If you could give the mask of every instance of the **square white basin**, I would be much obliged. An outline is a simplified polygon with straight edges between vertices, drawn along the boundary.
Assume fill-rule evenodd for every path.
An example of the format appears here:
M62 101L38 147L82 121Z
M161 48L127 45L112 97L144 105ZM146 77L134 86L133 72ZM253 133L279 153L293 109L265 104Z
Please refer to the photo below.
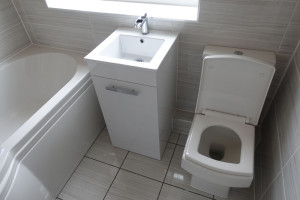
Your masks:
M150 62L157 52L162 45L164 41L163 39L150 38L146 37L136 36L127 35L119 34L105 49L104 47L103 51L99 53L103 56L119 59L121 59L138 62Z
M120 28L116 30L90 53L84 58L88 61L94 61L117 64L135 67L150 69L158 69L161 63L177 39L178 33L171 32L151 31L150 29L150 33L146 35L141 34L140 30L128 28Z
M146 35L141 34L140 30L129 28L120 28L116 30L90 53L84 58L87 62L92 76L100 77L104 77L112 79L152 86L157 86L157 74L161 73L157 71L165 71L166 66L171 66L177 69L177 41L178 33L172 32L150 31L150 33ZM176 59L176 63L172 62Z

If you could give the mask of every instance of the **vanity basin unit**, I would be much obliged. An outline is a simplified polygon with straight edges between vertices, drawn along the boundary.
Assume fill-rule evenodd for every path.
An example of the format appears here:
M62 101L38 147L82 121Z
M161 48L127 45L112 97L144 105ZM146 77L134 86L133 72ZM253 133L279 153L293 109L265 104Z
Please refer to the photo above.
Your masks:
M169 32L152 31L146 35L142 35L138 30L126 28L120 28L115 31L89 54L84 58L87 60L92 78L103 113L113 146L121 148L160 160L163 153L172 127L172 118L174 111L175 104L177 60L177 33Z

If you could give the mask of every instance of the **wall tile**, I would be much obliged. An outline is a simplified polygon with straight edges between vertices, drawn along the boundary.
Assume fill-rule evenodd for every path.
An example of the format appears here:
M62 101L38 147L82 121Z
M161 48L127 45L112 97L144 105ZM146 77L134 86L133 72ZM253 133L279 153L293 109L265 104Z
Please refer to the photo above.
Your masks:
M196 102L199 88L198 85L187 83L181 81L177 81L177 97L176 108L183 110L189 111L190 112L194 112L195 110Z
M52 46L66 49L70 49L83 52L88 52L96 46L94 41L91 32L86 29L65 27L65 28L61 27L44 25L38 24L31 24L25 23L26 27L32 27L29 29L31 34L33 31L34 33L32 36L33 41L34 41L38 44L40 44ZM71 35L72 37L69 36Z
M149 23L150 31L154 29L180 32L179 47L178 83L177 108L193 112L196 104L196 96L198 84L197 83L200 77L203 50L206 44L264 50L277 51L296 3L295 0L282 1L284 0L267 1L229 0L225 2L216 0L202 0L200 8L200 22L188 22L172 21L153 18L149 17ZM51 9L47 8L44 0L14 0L17 7L22 18L26 23L26 27L34 43L87 52L91 50L105 39L112 31L121 26L132 27L137 16L114 15ZM270 94L267 100L271 100L274 94ZM298 18L295 14L295 18L296 23ZM66 37L71 35L75 38ZM279 74L280 81L282 74ZM271 92L275 93L275 88ZM268 109L264 109L264 114ZM283 64L283 68L287 67Z
M30 45L30 41L18 15L11 1L9 0L0 0L0 62L7 57L19 51L29 45Z
M242 1L230 0L225 2L214 0L202 0L200 6L200 21L198 24L194 23L174 23L174 30L178 31L182 33L181 41L187 42L188 40L190 43L200 41L204 44L211 44L247 48L277 51L279 45L292 12L295 5L294 1L285 2L255 1Z
M284 166L283 172L284 184L286 195L286 200L293 200L300 199L300 189L299 191L300 185L300 149L298 149L298 150L291 159L285 167Z
M190 70L186 69L187 70L179 70L178 73L178 81L188 83L195 85L195 87L198 87L200 83L200 78L201 72L197 71Z
M201 73L202 67L202 52L198 54L200 55L181 54L179 54L178 61L178 70L187 71L192 71L196 72ZM179 48L181 48L180 45ZM200 76L200 74L197 75ZM179 51L181 51L180 49Z
M279 52L284 53L293 53L300 38L300 1L298 0L297 4L294 8L293 14L289 22L289 24L286 30L286 32L281 43L280 47Z
M295 1L242 1L230 0L225 2L214 0L202 0L200 6L200 23L203 23L207 26L214 27L220 30L226 30L232 32L234 36L235 32L242 36L246 37L248 42L247 45L256 44L253 48L258 49L271 50L276 51L289 20L292 12L295 5ZM237 44L236 47L243 47ZM268 37L268 41L264 40ZM230 46L234 44L228 43ZM243 45L245 48L245 42Z
M149 23L149 29L152 30L150 29L165 31L172 31L173 27L172 22L171 24L169 20L162 19L158 19L152 18L150 17L148 21ZM131 24L130 28L132 26ZM135 19L136 21L136 16Z
M262 172L261 170L262 191L263 190L264 192L267 188L273 181L280 171L281 170L280 151L279 144L277 127L276 124L274 126L274 122L276 122L276 118L275 111L274 107L271 107L261 129L262 134L261 136L262 138L260 143L261 149L260 148Z
M176 110L175 114L173 118L173 130L179 132L185 133L188 134L190 130L191 125L193 120L194 114L193 112L182 111L180 110Z
M298 73L295 61L295 58L290 64L290 65L286 75L287 77L290 89L292 100L294 108L295 117L298 125L299 123L300 125L300 106L299 101L300 103L300 84L299 73Z
M30 0L26 1L22 1L22 9L20 13L24 22L31 23L39 24L43 24L51 26L65 27L82 28L82 29L91 27L90 26L89 21L89 15L85 12L81 12L48 8L45 2L43 1L33 0ZM16 3L19 0L15 0Z
M273 78L265 101L264 106L262 110L259 122L260 125L262 121L265 117L268 111L272 101L273 100L278 89L284 74L287 66L291 58L291 55L287 54L281 54L277 53L276 56L276 63L275 68L276 70Z
M19 23L17 24L11 28L4 31L0 33L0 62L7 57L13 54L31 44L30 43L30 42L22 24Z
M0 0L0 33L6 30L7 29L11 28L11 27L16 25L16 24L20 23L20 20L12 4L9 0Z
M264 191L262 189L262 156L262 145L258 145L255 150L255 158L254 175L254 179L255 185L254 183L255 193L255 200L259 200Z
M300 78L300 48L298 47L298 49L295 54L294 59L297 69L297 71ZM300 44L300 40L299 39L298 45Z
M262 198L262 200L285 200L284 193L283 185L282 174L280 174L272 184L265 194Z
M300 116L300 83L298 67L297 68L299 48L294 51L296 52L289 65L288 69L277 93L271 109L263 122L261 131L262 139L256 151L255 166L255 198L263 200L289 200L300 199L300 194L299 190L300 186L300 171L298 170L300 167ZM279 143L271 132L275 132L275 131L278 126ZM278 162L278 148L280 152L282 162L280 166ZM275 175L276 178L269 187L268 184ZM273 118L275 108L276 119ZM262 193L264 196L260 197Z
M300 24L290 24L288 27L287 31L285 35L282 43L281 44L279 52L282 53L290 54L295 50L297 43L300 38ZM298 11L299 13L300 11L300 10Z
M279 94L275 101L278 126L280 143L281 147L282 163L282 165L284 165L295 151L298 146L300 142L299 127L297 127L294 109L292 99L291 93L286 76L282 83L278 92Z

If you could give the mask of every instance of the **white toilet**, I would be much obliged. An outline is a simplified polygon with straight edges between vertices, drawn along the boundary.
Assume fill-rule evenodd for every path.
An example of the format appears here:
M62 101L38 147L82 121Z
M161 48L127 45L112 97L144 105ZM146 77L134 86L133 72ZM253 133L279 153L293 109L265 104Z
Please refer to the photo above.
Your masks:
M184 151L182 159L182 167L187 171L192 174L191 186L208 193L227 198L230 187L249 187L253 179L254 163L254 151L255 125L257 125L262 108L272 79L275 71L275 54L270 52L249 50L212 46L207 46L203 53L203 58L202 71L195 114L192 125Z

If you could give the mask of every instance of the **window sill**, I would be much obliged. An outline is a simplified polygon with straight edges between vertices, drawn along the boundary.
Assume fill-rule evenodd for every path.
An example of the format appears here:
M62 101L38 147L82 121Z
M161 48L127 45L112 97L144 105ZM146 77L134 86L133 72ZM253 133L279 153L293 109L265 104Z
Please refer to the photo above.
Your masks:
M72 10L85 11L94 12L115 14L132 15L140 16L147 12L149 17L153 17L169 19L180 20L184 20L197 21L198 9L197 7L178 6L166 5L150 4L138 3L122 2L112 1L90 0L46 0L47 4L49 8L65 9Z

